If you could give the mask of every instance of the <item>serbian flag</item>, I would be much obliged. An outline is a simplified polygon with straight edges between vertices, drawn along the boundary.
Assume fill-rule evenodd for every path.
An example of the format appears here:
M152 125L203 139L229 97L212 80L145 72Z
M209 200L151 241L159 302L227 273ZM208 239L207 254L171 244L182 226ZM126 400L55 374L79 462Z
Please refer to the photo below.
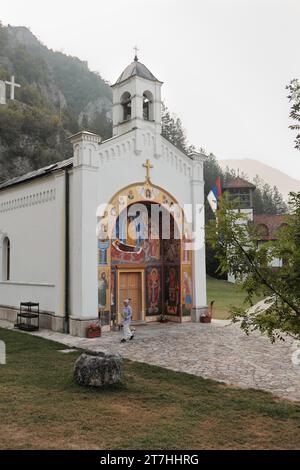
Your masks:
M208 202L213 212L217 212L216 211L218 207L218 199L221 195L221 188L220 177L218 177L214 185L209 193L207 197Z

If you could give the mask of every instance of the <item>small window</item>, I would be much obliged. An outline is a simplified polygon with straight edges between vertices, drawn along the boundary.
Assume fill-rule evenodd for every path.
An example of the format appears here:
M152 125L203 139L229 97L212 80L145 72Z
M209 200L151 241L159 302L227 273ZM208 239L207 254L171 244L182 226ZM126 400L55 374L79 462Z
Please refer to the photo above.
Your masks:
M239 203L240 208L250 208L251 206L251 201L250 190L247 188L231 188L229 191L230 196L230 200L235 201Z
M131 117L131 96L129 92L125 92L122 96L121 99L121 103L123 110L123 121L126 121L130 119Z
M6 281L10 280L10 241L8 237L6 237L3 242L3 279Z
M146 120L153 120L153 99L152 94L148 91L147 91L143 93L143 118Z

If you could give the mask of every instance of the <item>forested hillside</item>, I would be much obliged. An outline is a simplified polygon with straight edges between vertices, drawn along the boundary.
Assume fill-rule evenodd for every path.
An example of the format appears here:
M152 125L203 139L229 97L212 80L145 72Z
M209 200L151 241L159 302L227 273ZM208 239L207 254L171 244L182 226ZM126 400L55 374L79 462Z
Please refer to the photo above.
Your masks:
M55 52L42 45L34 35L25 27L5 27L0 24L0 80L9 80L11 75L15 75L17 82L22 85L15 93L15 101L7 100L7 105L0 105L0 181L6 179L71 156L71 148L67 138L82 128L87 128L107 139L111 134L111 91L109 85L99 74L90 71L86 63L75 57L68 56L60 52ZM7 96L9 99L9 86L7 86Z

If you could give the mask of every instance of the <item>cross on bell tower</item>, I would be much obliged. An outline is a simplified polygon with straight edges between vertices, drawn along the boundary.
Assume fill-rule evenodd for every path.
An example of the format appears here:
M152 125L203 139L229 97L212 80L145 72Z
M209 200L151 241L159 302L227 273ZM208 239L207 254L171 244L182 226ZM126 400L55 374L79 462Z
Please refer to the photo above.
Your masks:
M134 61L137 62L138 61L138 57L137 54L139 50L137 46L133 46L135 47L133 48L135 52Z

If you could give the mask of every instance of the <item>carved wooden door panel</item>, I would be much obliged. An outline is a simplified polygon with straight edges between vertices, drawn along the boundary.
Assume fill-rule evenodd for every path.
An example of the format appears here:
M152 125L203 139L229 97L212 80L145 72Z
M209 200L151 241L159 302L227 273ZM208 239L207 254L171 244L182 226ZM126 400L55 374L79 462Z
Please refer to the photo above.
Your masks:
M130 304L132 308L133 313L132 317L133 321L142 319L142 312L141 314L142 306L142 294L141 277L142 277L140 272L126 272L120 273L119 302L119 310L121 313L123 306L123 301L127 298L131 299Z

